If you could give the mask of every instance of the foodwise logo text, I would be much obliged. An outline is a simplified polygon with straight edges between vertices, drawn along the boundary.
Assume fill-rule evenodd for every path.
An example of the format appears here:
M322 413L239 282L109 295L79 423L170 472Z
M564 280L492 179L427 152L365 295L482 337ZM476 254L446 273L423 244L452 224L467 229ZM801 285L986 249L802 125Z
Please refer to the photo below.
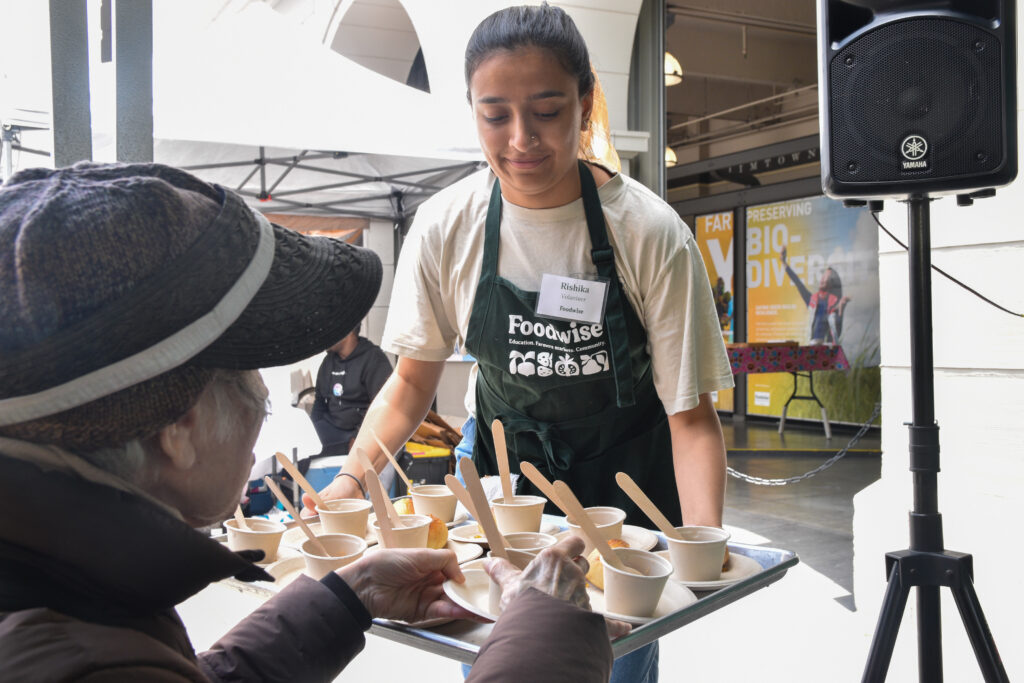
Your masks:
M913 171L926 170L929 166L927 158L929 148L928 141L922 136L913 134L905 137L901 143L900 148L900 153L903 158L901 162L902 169L906 171Z

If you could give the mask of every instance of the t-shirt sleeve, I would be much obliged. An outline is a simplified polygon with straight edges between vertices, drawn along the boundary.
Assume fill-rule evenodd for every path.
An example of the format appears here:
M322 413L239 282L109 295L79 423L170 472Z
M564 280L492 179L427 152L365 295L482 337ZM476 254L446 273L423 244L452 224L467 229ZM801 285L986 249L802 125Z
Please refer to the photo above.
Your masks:
M450 356L454 348L457 332L441 294L440 254L443 243L443 232L438 224L439 220L426 203L419 210L403 246L398 261L388 314L381 345L384 350L400 356L426 361L442 361Z
M645 260L637 264L638 279L642 300L642 317L648 336L656 390L668 415L697 407L700 394L730 388L734 383L713 299L710 282L697 245L689 228L676 216L647 252Z

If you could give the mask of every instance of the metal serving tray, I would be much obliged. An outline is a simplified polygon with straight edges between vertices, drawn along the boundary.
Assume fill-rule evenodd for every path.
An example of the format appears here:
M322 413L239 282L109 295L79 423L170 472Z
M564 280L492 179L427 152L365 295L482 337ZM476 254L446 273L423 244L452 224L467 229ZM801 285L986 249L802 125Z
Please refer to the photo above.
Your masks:
M763 570L727 587L712 591L694 591L698 598L696 602L648 623L633 627L631 633L613 642L614 657L618 658L650 643L671 632L781 579L789 569L799 562L797 555L791 551L752 545L729 543L729 552L747 556L757 561ZM472 663L494 625L459 620L431 628L417 628L398 622L376 619L369 631L375 635L465 663ZM663 533L655 532L658 538L657 551L667 547ZM564 518L545 515L544 520L560 524L564 529Z

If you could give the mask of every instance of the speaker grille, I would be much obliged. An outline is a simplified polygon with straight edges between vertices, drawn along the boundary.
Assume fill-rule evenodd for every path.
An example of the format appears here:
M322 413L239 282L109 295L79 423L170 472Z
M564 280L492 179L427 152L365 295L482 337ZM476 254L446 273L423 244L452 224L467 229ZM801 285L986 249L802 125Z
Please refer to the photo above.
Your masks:
M854 183L926 180L990 173L1001 165L1004 153L1000 53L999 39L978 26L949 19L931 18L900 20L866 33L838 53L831 61L831 172L838 181Z

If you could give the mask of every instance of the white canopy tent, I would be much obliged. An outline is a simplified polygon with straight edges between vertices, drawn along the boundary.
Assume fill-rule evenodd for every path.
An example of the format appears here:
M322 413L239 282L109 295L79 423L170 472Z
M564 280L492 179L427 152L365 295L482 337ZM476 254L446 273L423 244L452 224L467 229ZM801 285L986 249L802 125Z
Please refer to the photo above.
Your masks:
M195 170L196 174L239 191L263 211L365 216L401 221L428 195L476 169L482 160L465 95L462 59L468 35L484 16L511 3L506 0L169 0L153 0L153 104L154 160ZM430 93L388 78L331 48L348 15L376 7L401 12L414 29L429 77ZM15 0L0 0L6 16L19 16L18 32L1 47L0 74L6 87L0 93L0 120L9 121L30 109L43 119L49 96L49 54L40 38L48 33L46 5L38 2L30 11ZM592 48L594 62L605 86L613 130L624 126L630 47L641 0L583 0L564 4L576 20ZM89 0L90 75L94 160L114 159L113 66L99 59L100 2ZM16 147L46 151L51 145L25 127ZM381 43L369 47L384 55L410 46ZM39 165L41 157L21 155L20 166Z

